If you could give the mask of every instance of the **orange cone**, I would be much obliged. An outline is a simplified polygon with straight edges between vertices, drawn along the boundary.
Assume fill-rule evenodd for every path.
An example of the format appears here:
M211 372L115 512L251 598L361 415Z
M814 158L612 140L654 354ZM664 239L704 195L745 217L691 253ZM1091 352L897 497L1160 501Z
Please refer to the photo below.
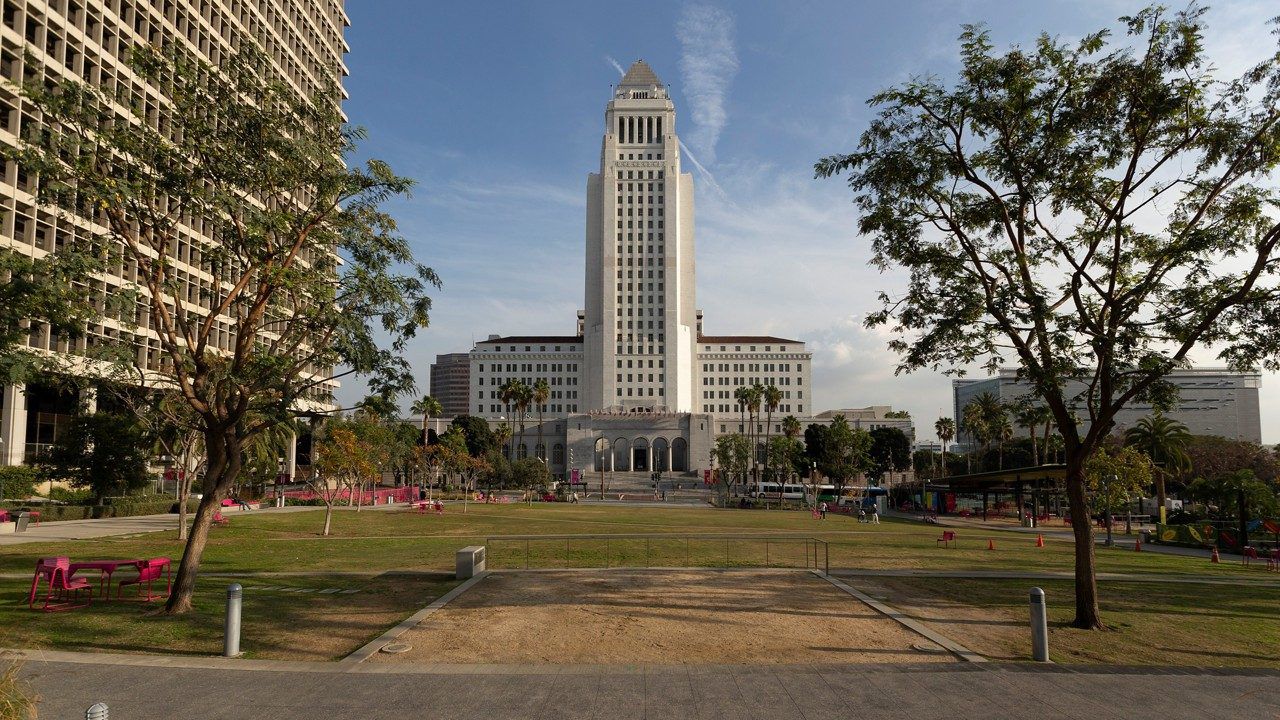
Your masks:
M1041 548L1045 547L1042 533L1037 535L1036 547Z
M996 550L993 539L989 539L988 542L988 546L987 550L992 551Z
M1218 550L1216 547L1213 547L1211 555L1211 563L1215 563L1215 564L1220 562Z

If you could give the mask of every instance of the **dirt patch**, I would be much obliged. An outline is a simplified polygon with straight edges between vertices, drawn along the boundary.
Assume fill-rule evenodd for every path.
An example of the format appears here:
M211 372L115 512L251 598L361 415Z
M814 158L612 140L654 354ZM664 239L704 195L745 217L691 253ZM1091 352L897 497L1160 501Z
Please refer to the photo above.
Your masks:
M399 639L412 645L411 651L393 655L377 654L371 662L610 664L665 663L859 663L952 661L954 657L921 643L923 639L820 579L801 571L680 571L612 570L492 574Z

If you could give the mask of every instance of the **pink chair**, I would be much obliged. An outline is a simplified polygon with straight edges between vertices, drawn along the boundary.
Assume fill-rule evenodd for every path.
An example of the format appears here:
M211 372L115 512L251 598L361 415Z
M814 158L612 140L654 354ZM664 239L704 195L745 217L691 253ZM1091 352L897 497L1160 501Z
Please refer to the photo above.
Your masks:
M138 585L138 596L145 602L149 602L155 599L167 597L171 590L171 560L167 557L158 557L145 561L139 565L139 571L137 579L128 579L119 581L117 597L121 599L124 585ZM153 594L153 583L160 578L163 573L166 583L166 588L163 595ZM146 596L142 597L143 583L146 583Z
M88 579L71 577L69 571L69 557L43 558L37 561L29 594L29 608L33 609L41 579L46 581L46 592L41 611L50 612L69 610L87 606L91 603L93 591ZM89 596L85 603L80 603L79 593L83 589Z
M956 533L953 531L943 531L942 537L936 539L936 543L944 547L954 547L956 543Z
M1274 570L1280 570L1280 547L1272 548L1272 551L1268 557L1268 563L1267 568L1269 571Z
M1245 565L1250 565L1252 560L1258 560L1259 558L1256 548L1249 546L1242 547L1242 563Z

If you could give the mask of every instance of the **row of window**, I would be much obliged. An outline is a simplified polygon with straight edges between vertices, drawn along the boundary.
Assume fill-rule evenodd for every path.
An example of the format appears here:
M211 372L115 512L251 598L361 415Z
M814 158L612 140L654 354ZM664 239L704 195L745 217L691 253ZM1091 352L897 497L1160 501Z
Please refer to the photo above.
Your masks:
M488 350L492 352L503 352L503 346L499 345ZM508 347L508 352L520 352L515 344ZM548 346L542 345L538 348L538 352L548 352ZM577 345L571 345L567 347L569 352L577 352ZM523 348L523 352L532 352L532 346L526 344ZM562 346L555 345L553 352L562 352ZM483 365L479 368L483 371ZM573 365L574 369L576 369L576 365Z
M704 390L702 396L705 399L729 399L733 397L731 391L724 391ZM791 399L791 390L782 391L784 399ZM796 394L796 399L803 399L803 391L797 389Z

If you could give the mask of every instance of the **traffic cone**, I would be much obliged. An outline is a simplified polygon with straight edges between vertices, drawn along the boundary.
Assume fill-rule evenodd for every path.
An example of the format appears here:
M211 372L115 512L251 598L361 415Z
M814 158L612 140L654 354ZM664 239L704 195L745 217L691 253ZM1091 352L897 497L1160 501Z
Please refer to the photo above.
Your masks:
M1036 547L1041 548L1045 547L1042 533L1037 535Z
M1216 547L1213 547L1211 555L1211 563L1218 564L1220 561L1218 550Z
M989 539L988 541L988 545L987 550L992 551L996 550L993 539Z

